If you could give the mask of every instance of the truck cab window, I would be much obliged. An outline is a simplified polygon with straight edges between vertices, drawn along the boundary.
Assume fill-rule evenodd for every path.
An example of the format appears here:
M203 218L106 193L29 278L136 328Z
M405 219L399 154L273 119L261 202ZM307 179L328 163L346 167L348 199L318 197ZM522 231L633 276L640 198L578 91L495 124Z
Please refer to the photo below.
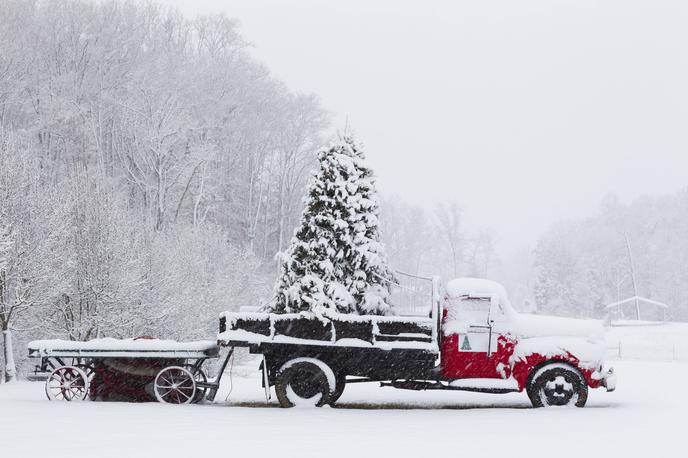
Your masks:
M490 302L489 298L463 298L459 303L457 314L460 321L466 322L472 325L487 325L490 309Z

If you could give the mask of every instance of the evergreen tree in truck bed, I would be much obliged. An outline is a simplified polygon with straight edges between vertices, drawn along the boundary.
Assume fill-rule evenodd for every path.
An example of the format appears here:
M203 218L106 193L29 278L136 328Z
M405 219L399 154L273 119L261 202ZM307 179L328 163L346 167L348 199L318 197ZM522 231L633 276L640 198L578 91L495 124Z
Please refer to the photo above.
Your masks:
M310 183L300 224L295 233L287 250L280 254L280 274L276 286L275 297L271 307L273 312L284 313L307 311L322 313L327 311L365 315L387 315L392 313L389 297L389 281L395 277L387 265L380 239L378 214L379 208L373 171L365 165L365 157L360 145L350 136L345 136L328 148L318 152L319 167Z

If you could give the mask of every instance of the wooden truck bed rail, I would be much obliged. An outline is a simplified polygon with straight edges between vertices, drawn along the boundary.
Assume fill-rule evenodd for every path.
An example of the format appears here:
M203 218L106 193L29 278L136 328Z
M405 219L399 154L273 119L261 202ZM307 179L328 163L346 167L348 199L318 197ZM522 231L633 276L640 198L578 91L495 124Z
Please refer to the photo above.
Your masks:
M217 342L222 345L237 346L246 346L269 343L367 348L394 349L413 349L437 351L437 346L433 341L433 323L431 318L335 315L326 317L307 312L292 314L248 313L236 313L226 312L220 316L220 331Z

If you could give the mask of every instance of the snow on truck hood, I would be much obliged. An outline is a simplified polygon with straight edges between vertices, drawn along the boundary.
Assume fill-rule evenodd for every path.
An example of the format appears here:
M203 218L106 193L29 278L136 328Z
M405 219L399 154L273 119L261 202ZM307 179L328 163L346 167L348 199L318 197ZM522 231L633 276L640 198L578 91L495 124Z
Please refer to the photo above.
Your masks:
M599 321L588 319L578 319L538 315L514 313L509 324L512 329L512 333L518 336L526 338L531 337L544 337L555 336L578 337L603 338L605 333L604 327Z

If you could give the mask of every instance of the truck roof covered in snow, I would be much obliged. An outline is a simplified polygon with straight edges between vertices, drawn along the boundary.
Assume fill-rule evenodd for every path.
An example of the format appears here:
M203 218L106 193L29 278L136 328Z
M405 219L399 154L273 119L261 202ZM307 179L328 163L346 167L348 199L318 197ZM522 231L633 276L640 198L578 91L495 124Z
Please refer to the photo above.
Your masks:
M508 299L506 291L502 285L494 281L477 278L458 278L448 282L445 289L447 294L450 298L471 297L495 297L499 299L500 303L508 303Z

